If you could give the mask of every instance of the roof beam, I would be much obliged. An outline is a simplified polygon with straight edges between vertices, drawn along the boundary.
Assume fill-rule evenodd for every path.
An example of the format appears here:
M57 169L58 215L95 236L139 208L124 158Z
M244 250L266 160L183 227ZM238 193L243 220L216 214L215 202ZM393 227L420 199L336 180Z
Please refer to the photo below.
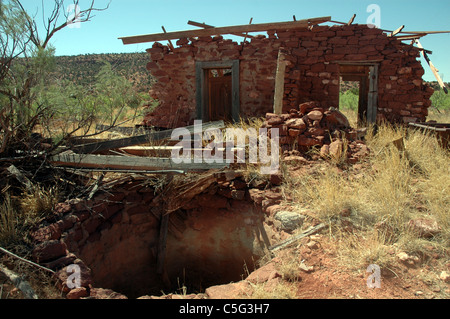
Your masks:
M190 25L202 28L215 28L214 26L203 23L201 23L189 20L188 23ZM245 33L233 33L232 35L244 37L253 38L253 36L244 34Z
M327 22L331 20L330 16L326 17L323 17L307 19L296 21L272 23L250 24L234 26L210 28L195 30L180 31L174 32L152 34L124 37L119 38L125 45L149 42L172 40L183 38L187 38L205 36L211 36L223 34L227 34L251 32L257 32L273 30L281 30L301 28L305 28L309 26L309 24L317 24Z

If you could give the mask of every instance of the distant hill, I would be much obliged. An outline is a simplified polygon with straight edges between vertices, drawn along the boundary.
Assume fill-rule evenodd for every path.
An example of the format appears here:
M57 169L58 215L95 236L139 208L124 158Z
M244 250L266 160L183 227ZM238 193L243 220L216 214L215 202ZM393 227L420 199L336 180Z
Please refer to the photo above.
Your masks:
M152 82L152 78L146 67L149 60L149 54L144 52L144 53L101 54L92 54L72 56L56 56L56 69L53 75L57 79L69 81L82 86L88 86L95 83L96 76L105 62L109 62L118 75L121 75L130 80L135 87L140 92L146 92L150 89Z
M57 78L70 81L83 86L95 83L95 78L98 73L105 62L109 62L117 73L129 79L139 92L147 92L150 88L154 80L146 68L146 66L149 61L149 54L145 53L97 54L92 54L72 56L62 56L56 57L56 69L53 75ZM357 82L351 82L343 81L341 84L341 92L345 92L352 89L358 89ZM435 81L429 83L435 90L439 90L439 84ZM448 82L446 86L450 87Z

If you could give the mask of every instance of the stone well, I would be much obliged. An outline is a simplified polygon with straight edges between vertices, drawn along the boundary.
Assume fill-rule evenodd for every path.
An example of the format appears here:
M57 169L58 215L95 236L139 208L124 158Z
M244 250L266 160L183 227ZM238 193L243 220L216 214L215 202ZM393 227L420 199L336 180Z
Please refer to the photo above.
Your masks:
M36 244L33 255L35 261L56 271L61 289L68 294L67 279L72 273L68 270L70 265L77 264L81 270L81 289L85 297L96 288L110 289L130 298L173 292L184 286L191 292L200 293L210 286L240 280L254 270L258 261L270 244L266 231L268 227L264 223L265 215L260 204L255 203L246 184L241 179L217 181L201 193L183 203L180 208L170 213L164 254L160 253L160 243L162 216L169 198L162 195L158 196L146 179L129 179L113 186L89 200L72 200L58 204L52 217L44 222L31 234ZM163 271L158 271L158 254L163 257Z

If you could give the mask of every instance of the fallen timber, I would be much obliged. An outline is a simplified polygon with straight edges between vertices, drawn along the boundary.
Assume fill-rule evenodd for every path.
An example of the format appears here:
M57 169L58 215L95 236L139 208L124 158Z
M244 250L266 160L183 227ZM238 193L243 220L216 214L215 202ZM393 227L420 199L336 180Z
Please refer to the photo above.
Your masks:
M108 150L115 149L143 144L148 143L151 141L159 141L167 139L171 139L173 133L175 129L170 130L156 131L140 135L124 138L105 141L97 142L87 144L79 145L72 147L72 149L75 153L82 154L100 152ZM209 129L219 129L225 126L223 121L218 121L214 122L202 123L202 132ZM199 128L193 125L191 126L187 126L182 128L188 130L192 134L198 133L194 130Z
M229 167L229 164L225 163L208 163L202 160L199 164L192 160L190 163L176 163L170 158L156 158L144 157L126 156L104 155L83 154L69 153L63 153L54 156L50 159L50 163L55 166L63 167L82 168L98 168L114 170L140 171L163 170L203 171L201 170L220 169Z

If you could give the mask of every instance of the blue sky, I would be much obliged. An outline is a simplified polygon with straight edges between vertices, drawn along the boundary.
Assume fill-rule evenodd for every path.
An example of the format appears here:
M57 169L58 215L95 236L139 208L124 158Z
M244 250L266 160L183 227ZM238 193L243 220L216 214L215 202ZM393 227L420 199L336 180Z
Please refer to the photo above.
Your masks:
M80 28L66 28L56 34L52 42L56 49L56 55L71 55L100 53L144 52L152 43L129 45L123 45L118 37L162 32L161 25L169 32L196 28L186 24L189 19L217 26L226 26L246 24L253 18L253 23L292 21L294 14L297 20L331 15L332 20L347 22L355 12L356 16L355 23L365 24L371 13L366 11L370 4L377 4L381 11L381 29L393 30L404 24L404 31L422 31L443 30L450 31L450 0L339 0L220 0L112 0L108 10L97 13L90 23L81 24ZM448 34L429 35L421 39L422 45L433 52L431 59L446 81L450 82L450 61L447 56L450 51L450 33ZM31 15L36 14L37 21L42 21L42 0L21 0ZM434 80L434 76L422 59L426 71L425 80ZM43 0L46 13L51 10L54 0ZM96 0L96 7L104 7L110 0ZM89 4L91 0L81 0L81 9Z

